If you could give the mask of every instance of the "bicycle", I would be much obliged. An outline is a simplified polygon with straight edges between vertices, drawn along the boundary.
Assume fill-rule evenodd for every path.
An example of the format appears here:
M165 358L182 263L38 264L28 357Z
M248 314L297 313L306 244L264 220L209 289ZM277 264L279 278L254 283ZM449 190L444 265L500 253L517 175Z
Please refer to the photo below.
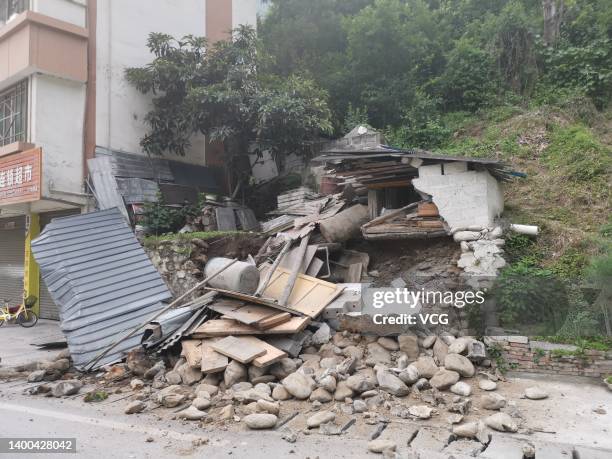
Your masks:
M8 300L4 300L4 307L0 308L0 327L6 322L13 321L25 328L32 328L38 321L38 316L31 308L37 303L37 297L33 295L29 295L21 305L11 307Z

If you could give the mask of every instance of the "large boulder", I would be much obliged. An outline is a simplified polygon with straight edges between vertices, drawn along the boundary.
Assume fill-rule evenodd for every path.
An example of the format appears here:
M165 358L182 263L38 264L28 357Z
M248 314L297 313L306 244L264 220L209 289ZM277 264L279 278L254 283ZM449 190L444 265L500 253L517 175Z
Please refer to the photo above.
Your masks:
M474 366L470 360L463 356L459 354L453 354L449 353L446 357L444 361L444 367L449 370L455 371L464 377L470 377L474 376L475 372Z
M247 381L248 377L248 372L246 366L234 360L232 360L226 368L224 372L224 382L226 387L231 387L235 384L239 382Z
M203 375L199 368L194 368L190 366L186 363L178 367L176 371L181 377L183 384L192 385L198 382L202 379Z
M298 399L305 399L309 397L316 386L315 382L310 377L298 372L294 372L282 380L283 385L289 394Z
M323 424L331 422L335 419L335 413L328 411L323 411L315 414L307 419L306 423L308 428L314 428L318 427Z
M428 379L434 376L438 370L438 367L435 362L433 358L428 356L424 356L417 359L413 364L416 368L420 376Z
M434 356L437 362L441 365L443 365L444 361L448 352L448 345L441 339L436 339L436 340L433 346L433 350Z
M398 376L406 385L411 385L417 382L420 376L417 367L413 364L411 364L398 374Z
M442 368L429 380L430 385L436 389L440 390L444 390L449 388L453 385L459 381L460 377L459 373L449 370Z
M380 337L377 341L382 347L390 351L396 351L400 348L399 347L398 341L393 338L389 337Z
M380 389L389 393L395 396L402 397L408 394L410 390L402 380L388 371L384 370L378 370L376 374L377 379Z
M329 402L333 400L333 397L328 391L321 387L319 387L312 392L310 396L310 401L317 401L321 403L325 403Z
M502 432L515 432L519 429L516 423L508 414L499 412L484 419L485 424L492 429Z
M417 359L419 356L420 351L418 343L418 338L414 335L408 334L398 335L399 349L400 351L406 354L411 362Z
M463 354L467 353L468 344L474 339L466 337L459 337L448 346L448 353Z
M178 419L193 420L200 420L206 417L207 413L198 409L193 405L181 411L176 415Z
M278 378L279 381L285 378L289 375L293 373L297 370L297 366L294 360L290 358L284 358L279 361L270 367L270 374Z
M371 370L363 370L352 375L346 379L346 386L355 392L360 393L370 390L374 389L376 386L376 378Z
M254 413L256 414L251 414L244 417L244 421L247 426L251 429L257 430L273 428L276 424L278 419L277 416L269 413Z
M339 401L343 401L347 398L351 398L354 393L352 389L347 385L347 381L339 381L337 385L336 389L334 393L334 400Z
M77 380L66 380L58 383L54 385L51 391L52 395L55 397L70 396L78 393L82 386L81 382Z
M460 381L450 386L450 391L455 394L458 395L466 397L471 395L472 391L472 389L470 385L464 382Z
M377 439L371 440L368 444L368 450L371 452L380 454L389 451L394 452L397 448L397 444L395 441L388 439Z
M492 392L483 395L480 400L480 407L484 409L491 410L498 410L506 406L507 403L504 397L494 392Z
M386 349L377 343L371 343L367 345L367 350L366 365L373 366L379 364L390 365L392 360L391 353Z
M533 386L525 389L524 393L526 398L533 400L537 400L544 399L548 397L548 392L541 388L542 387Z

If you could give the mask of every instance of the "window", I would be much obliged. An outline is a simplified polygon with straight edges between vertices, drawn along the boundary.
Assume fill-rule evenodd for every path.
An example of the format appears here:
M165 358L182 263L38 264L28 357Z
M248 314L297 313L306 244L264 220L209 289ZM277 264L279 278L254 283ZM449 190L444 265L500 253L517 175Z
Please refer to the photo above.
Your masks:
M4 24L15 15L19 14L25 11L29 6L29 0L0 0L0 26Z
M0 147L19 141L26 141L27 123L27 79L0 93Z

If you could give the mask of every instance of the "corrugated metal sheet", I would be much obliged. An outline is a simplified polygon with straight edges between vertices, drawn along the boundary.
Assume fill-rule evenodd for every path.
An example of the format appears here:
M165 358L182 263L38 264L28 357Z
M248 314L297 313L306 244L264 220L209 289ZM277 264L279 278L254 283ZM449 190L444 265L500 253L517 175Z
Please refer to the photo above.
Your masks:
M41 270L41 274L53 299L60 308L60 326L66 337L76 368L85 370L85 365L111 344L163 308L162 302L171 298L171 294L117 208L102 211L56 219L52 221L32 244L32 250ZM95 367L121 360L127 352L140 344L142 333L139 332L114 349L98 363Z
M118 188L126 204L138 204L146 202L157 202L157 195L160 190L156 182L149 180L137 178L116 178Z

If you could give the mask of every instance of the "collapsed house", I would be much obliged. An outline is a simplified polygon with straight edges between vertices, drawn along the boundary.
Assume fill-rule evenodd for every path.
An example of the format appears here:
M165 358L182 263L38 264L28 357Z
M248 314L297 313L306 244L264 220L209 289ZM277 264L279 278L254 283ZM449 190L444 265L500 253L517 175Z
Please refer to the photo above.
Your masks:
M224 371L231 359L266 367L289 355L295 357L312 333L307 330L313 321L325 320L334 328L348 326L343 317L360 317L362 288L370 278L368 253L346 249L345 242L362 238L373 243L386 240L449 238L461 243L462 254L457 264L467 274L474 276L494 276L502 265L502 230L497 221L503 209L502 185L514 174L498 161L435 155L424 151L400 150L383 145L380 135L360 126L340 140L332 143L311 161L319 184L319 193L304 186L277 196L277 208L269 213L269 220L261 223L262 234L269 236L257 253L242 261L202 256L196 268L204 278L168 305L171 293L160 286L161 278L143 252L136 249L120 205L100 212L61 219L51 224L32 246L45 280L60 309L61 324L79 368L90 369L121 359L129 350L141 344L164 351L182 341L183 354L191 367L198 366L203 373ZM147 170L159 180L159 170L171 170L169 163L150 163L138 179L120 177L131 174L129 158L119 153L90 160L90 166L101 209L123 200L129 202L152 198L153 188L147 193ZM210 222L223 229L256 228L260 223L238 206L227 205L212 196L216 203ZM150 278L141 290L132 287L143 279L139 271L130 268L135 262ZM88 258L88 276L74 275ZM93 331L99 339L87 341L80 339ZM129 271L135 276L114 284ZM103 235L103 244L92 243ZM125 253L134 253L135 259L126 258ZM364 324L358 320L352 324L358 328ZM197 246L208 247L203 240Z

